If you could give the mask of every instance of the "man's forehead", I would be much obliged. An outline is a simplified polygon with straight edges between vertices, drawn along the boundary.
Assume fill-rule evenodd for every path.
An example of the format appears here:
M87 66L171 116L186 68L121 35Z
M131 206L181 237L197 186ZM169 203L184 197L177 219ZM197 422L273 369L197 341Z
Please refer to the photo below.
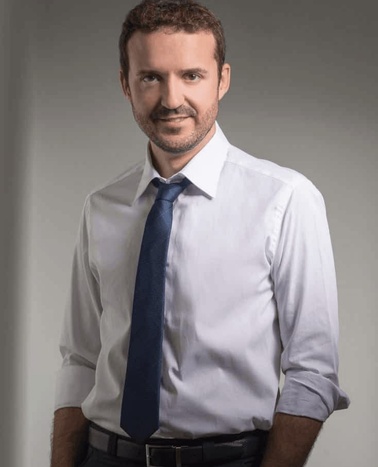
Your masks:
M153 32L136 31L131 37L127 46L130 61L137 63L142 63L151 62L151 66L155 62L168 61L173 58L183 61L186 59L191 60L194 55L199 60L214 59L215 45L215 38L211 32L201 30L197 32L191 33L181 30L177 31L170 29L164 28Z
M215 38L211 30L200 29L196 31L188 31L184 29L178 29L171 27L162 27L153 31L148 31L138 30L133 33L130 38L130 42L134 38L154 38L155 36L178 37L211 37Z

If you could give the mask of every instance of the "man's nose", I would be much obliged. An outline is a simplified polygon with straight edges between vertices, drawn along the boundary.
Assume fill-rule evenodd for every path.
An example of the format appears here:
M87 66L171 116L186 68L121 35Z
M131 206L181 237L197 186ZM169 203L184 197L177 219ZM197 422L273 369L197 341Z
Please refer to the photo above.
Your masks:
M181 106L184 102L184 95L182 87L179 81L174 79L170 79L164 84L162 92L161 104L166 108L173 110Z

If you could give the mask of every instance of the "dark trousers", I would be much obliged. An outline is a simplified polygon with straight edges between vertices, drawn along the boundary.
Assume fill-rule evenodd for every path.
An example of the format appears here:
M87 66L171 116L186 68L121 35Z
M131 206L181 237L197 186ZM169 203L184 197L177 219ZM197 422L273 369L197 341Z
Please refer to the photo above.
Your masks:
M143 467L143 464L138 463L134 463L130 461L110 455L105 452L89 447L87 455L84 461L76 467ZM196 464L196 467L259 467L262 459L250 458L245 459L240 459L235 461L219 464ZM184 464L183 467L187 467Z

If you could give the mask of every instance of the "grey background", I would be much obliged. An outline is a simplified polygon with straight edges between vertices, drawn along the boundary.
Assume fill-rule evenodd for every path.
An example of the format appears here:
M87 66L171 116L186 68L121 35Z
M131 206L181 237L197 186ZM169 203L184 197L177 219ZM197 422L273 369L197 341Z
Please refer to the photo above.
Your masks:
M80 213L86 194L98 185L112 178L143 156L146 139L136 126L118 83L117 41L122 20L135 1L13 0L2 0L0 4L1 103L2 223L1 260L3 279L1 283L2 306L0 324L2 382L0 386L1 420L0 436L2 463L8 467L48 467L49 437L53 409L55 377L60 361L57 345L68 287L72 254ZM327 422L308 465L312 467L341 466L371 467L376 464L375 446L377 437L377 300L376 273L378 133L377 122L378 43L375 2L343 0L313 1L278 0L236 1L204 1L223 21L228 39L228 59L233 69L231 90L222 103L219 121L231 142L251 153L303 172L318 186L326 200L338 275L340 306L340 375L342 386L353 400L350 409L333 415Z

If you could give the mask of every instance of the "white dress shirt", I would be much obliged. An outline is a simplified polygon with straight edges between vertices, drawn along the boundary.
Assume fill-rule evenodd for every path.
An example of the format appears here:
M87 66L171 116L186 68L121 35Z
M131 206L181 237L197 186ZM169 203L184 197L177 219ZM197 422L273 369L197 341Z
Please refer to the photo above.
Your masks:
M172 183L186 176L192 183L174 202L174 215L167 261L163 357L160 403L160 428L154 436L165 438L191 438L271 428L275 411L325 420L335 409L347 408L350 399L338 386L338 334L337 295L333 257L323 198L311 182L297 172L248 155L230 144L218 126L215 136L179 173L167 180ZM158 175L147 154L146 159L107 185L91 193L86 199L74 259L70 298L66 312L61 340L62 365L57 378L56 408L81 406L85 417L107 429L125 436L119 424L128 350L136 269L145 222L158 190L149 182ZM280 369L286 374L283 390L279 392Z

